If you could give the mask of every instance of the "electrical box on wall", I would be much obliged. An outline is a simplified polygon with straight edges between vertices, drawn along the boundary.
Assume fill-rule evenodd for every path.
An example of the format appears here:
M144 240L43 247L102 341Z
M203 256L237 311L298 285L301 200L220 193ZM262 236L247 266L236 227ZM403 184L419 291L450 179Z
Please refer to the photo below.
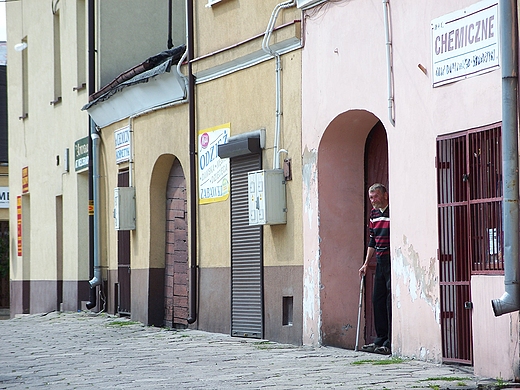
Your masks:
M286 193L286 187L284 173L282 169L275 169L273 170L267 170L253 171L248 173L249 218L249 225L258 225L285 224L287 220Z
M116 187L114 190L114 214L115 230L135 230L136 226L135 187Z

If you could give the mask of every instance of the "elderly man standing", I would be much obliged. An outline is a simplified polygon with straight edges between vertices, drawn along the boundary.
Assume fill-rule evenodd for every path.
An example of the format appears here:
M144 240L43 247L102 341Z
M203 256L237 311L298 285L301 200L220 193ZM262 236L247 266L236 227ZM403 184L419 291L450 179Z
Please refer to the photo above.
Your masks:
M383 184L377 183L370 187L368 193L372 208L370 215L369 229L370 237L365 262L359 270L360 278L365 275L369 261L375 253L377 261L372 299L374 314L374 323L377 337L374 342L363 346L362 351L371 352L387 355L391 354L391 279L390 256L390 236L389 199L388 193L386 188Z

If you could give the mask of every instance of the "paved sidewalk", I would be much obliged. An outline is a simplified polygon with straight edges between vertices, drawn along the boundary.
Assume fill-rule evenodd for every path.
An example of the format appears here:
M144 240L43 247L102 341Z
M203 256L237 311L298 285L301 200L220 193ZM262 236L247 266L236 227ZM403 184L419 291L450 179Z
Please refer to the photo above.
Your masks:
M329 347L312 348L273 343L264 340L246 339L194 330L171 330L144 326L124 318L104 314L52 312L45 315L28 315L0 322L0 389L32 389L36 388L63 389L278 389L455 389L497 388L495 380L485 380L474 377L470 367L449 366L395 358Z
M10 310L7 308L0 308L0 320L5 320L10 318Z

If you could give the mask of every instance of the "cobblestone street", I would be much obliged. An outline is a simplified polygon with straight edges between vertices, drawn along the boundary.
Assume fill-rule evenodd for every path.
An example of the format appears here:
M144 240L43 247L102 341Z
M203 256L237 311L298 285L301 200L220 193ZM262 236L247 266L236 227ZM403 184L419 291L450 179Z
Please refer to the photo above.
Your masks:
M163 389L226 389L230 388L251 389L458 389L493 388L499 384L496 380L477 378L473 376L471 367L449 366L326 347L314 348L273 343L263 340L238 338L195 330L172 330L144 326L126 319L104 314L51 312L45 315L31 315L0 321L1 350L0 359L0 389L32 389L42 387L56 389L102 388L107 389Z

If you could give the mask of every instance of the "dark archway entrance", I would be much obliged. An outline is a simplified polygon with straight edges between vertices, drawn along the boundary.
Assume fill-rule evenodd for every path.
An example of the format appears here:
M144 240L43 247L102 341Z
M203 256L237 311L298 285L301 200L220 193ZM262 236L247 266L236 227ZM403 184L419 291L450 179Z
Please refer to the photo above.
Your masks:
M378 122L372 129L367 138L365 149L365 207L366 225L368 225L368 220L371 208L371 205L367 195L368 188L375 183L382 183L388 188L388 145L386 132L381 122ZM373 318L372 294L374 282L373 283L376 265L376 259L374 256L369 263L365 279L365 330L365 339L367 343L373 342L376 337ZM367 246L369 236L368 229L365 229L365 247Z

